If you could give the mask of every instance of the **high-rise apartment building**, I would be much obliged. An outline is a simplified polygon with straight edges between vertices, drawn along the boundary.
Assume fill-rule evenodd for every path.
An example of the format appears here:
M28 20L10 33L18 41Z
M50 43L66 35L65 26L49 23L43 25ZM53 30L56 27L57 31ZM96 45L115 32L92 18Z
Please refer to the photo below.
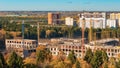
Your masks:
M48 24L51 25L60 24L60 13L48 13Z
M118 25L120 28L120 13L110 13L110 19L114 20L118 20Z
M114 28L118 27L118 20L114 19L107 19L106 26L112 28L110 27Z
M79 26L82 27L82 20L84 17L85 20L85 24L84 22L85 26L84 24L85 28L90 28L90 24L91 22L91 27L96 28L106 28L106 13L83 13L81 14L80 15L79 21L80 20Z

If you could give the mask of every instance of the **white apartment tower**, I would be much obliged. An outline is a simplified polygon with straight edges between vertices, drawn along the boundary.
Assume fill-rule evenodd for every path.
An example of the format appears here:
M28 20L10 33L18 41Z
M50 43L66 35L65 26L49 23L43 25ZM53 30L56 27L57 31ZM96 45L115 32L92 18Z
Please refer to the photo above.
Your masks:
M106 13L83 13L81 14L80 15L80 20L79 18L80 21L79 26L82 27L82 20L84 17L85 21L85 28L90 28L90 22L92 25L91 26L94 28L106 28Z

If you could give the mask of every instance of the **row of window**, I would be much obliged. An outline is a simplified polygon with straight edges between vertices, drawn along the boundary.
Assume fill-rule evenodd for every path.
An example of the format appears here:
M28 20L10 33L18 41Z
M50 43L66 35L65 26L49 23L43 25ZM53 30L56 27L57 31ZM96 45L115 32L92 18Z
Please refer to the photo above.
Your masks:
M120 50L118 49L109 49L97 48L97 50L104 50L108 52L116 52L114 53L120 52Z
M106 54L110 57L114 57L116 55L113 53L108 53ZM59 55L59 52L52 52L53 55ZM80 57L81 57L81 54L75 53L75 56ZM67 57L69 53L65 52L65 54Z
M59 55L59 52L52 52L52 55ZM80 57L81 57L81 54L77 54L79 53L75 54L75 56ZM65 55L68 56L69 53L66 53L65 51Z
M22 44L22 41L7 41L7 43L13 43ZM36 44L36 42L24 42L24 44Z
M7 45L7 47L19 48L22 48L23 46L24 45ZM36 48L38 46L25 46L23 47L28 49L31 48L29 49L33 48Z

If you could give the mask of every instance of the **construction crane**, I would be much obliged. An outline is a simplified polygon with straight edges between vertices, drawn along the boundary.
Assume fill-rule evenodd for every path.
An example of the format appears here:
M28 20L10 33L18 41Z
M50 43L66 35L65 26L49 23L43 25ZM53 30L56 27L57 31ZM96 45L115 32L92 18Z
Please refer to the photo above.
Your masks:
M35 22L37 21L38 23L37 24L37 28L38 40L39 42L39 23L44 21L40 20L11 20L13 23L13 21L16 22L22 22L22 39L24 39L24 22L36 21Z
M22 39L23 49L24 51L24 19L22 22Z
M102 32L94 32L93 36L94 35L93 37L95 38L93 38L95 42L95 46L96 46L96 42L97 38L96 38L98 33L101 33L101 39L108 38L110 38L110 32L112 31L103 31L102 29ZM104 35L103 36L103 34L104 34Z
M85 25L85 18L83 16L82 23L82 47L81 45L82 51L82 59L84 56L84 37Z
M90 19L90 24L89 35L89 42L93 41L92 40L92 31L93 33L92 28L92 19Z
M37 31L38 35L37 33L38 37L37 35L38 39L37 37L38 41L38 44L36 45L39 45L39 41L40 37L38 36L40 36L39 31L40 33L39 29L40 31L39 25L39 21L37 24Z

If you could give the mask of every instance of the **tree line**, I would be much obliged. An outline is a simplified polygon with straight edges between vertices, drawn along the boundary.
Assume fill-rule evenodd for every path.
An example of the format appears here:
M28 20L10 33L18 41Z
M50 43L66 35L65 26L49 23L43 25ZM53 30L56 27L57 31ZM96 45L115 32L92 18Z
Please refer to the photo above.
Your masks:
M81 37L82 32L81 28L76 26L76 27L69 26L68 28L68 26L64 26L58 27L57 26L51 27L49 25L45 26L41 26L43 23L40 24L40 32L39 34L40 38L51 38L64 37L73 38L78 37L76 38ZM9 19L12 19L8 17L7 19L5 18L0 19L0 29L5 29L3 30L7 31L8 36L9 34L8 38L14 38L10 36L13 36L11 35L10 34L9 32L13 31L16 32L21 32L22 30L22 23L13 21L14 22L10 22ZM119 37L120 29L120 28L109 28L101 29L97 28L97 29L92 28L91 31L92 29L92 36L93 38L95 32L96 34L96 39L106 38L107 37L117 37L117 38ZM37 26L31 26L33 23L27 22L25 22L25 38L30 39L37 39ZM85 30L85 38L87 38L88 40L89 36L90 30L87 28ZM36 25L38 24L34 22L35 25ZM17 35L20 36L22 35ZM16 18L15 19L16 21Z

